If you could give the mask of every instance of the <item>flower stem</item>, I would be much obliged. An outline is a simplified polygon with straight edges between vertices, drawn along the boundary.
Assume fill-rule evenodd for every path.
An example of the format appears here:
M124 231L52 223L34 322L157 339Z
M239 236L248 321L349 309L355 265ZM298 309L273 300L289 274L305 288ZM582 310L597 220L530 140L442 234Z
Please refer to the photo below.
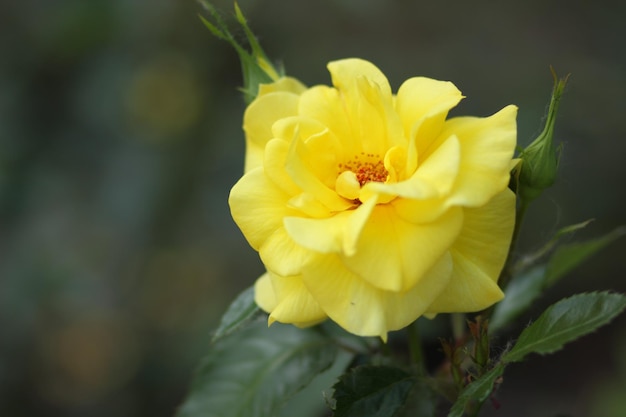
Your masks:
M417 321L408 326L407 331L408 336L411 359L416 368L417 375L425 375L425 370L424 357L422 343L421 338L419 332Z

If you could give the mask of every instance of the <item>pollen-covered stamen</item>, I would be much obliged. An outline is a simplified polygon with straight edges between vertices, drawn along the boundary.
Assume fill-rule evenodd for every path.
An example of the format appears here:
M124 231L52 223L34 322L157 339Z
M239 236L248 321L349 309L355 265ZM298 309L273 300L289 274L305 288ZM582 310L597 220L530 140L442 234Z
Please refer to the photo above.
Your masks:
M347 162L338 164L338 175L336 180L335 189L339 195L360 205L361 189L366 183L373 182L384 182L388 180L389 174L385 168L384 164L379 155L363 152Z
M379 155L370 153L361 152L361 154L356 156L351 160L345 163L338 165L339 174L346 171L350 171L354 173L360 185L362 186L369 182L385 182L388 177L388 172L385 168L384 164Z

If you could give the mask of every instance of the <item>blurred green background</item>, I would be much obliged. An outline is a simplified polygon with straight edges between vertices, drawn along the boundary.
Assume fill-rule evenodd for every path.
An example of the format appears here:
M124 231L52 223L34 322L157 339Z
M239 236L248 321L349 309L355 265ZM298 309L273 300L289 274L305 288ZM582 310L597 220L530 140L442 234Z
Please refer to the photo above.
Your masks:
M244 103L236 88L241 85L239 62L229 46L212 37L195 15L202 10L193 0L27 0L0 3L0 416L171 416L182 400L220 314L239 291L252 284L263 268L231 220L227 205L228 191L241 174L244 148L240 127ZM530 211L521 249L535 249L560 227L590 218L598 219L576 238L596 237L625 222L626 134L624 115L626 60L626 5L605 1L544 1L456 2L332 0L300 1L240 0L240 4L270 56L283 60L289 73L308 84L329 83L325 62L355 55L375 62L388 76L394 90L409 76L422 75L454 81L467 97L453 114L489 115L510 102L519 105L519 144L527 144L539 132L552 84L549 64L560 74L573 73L557 122L557 139L565 143L559 181ZM519 416L589 415L626 416L626 402L619 388L626 386L626 320L622 317L593 335L568 346L562 353L510 367L499 395L503 407L498 415ZM562 296L596 288L625 292L626 239L622 239L563 281L537 305L534 315ZM231 1L214 2L227 15L233 10Z

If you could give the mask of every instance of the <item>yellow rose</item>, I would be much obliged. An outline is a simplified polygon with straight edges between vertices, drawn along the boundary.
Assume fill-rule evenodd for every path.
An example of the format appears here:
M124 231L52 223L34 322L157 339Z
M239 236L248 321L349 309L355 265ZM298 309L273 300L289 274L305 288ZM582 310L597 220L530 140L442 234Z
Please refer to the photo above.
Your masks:
M404 82L395 96L382 72L371 63L357 58L328 63L333 85L307 88L294 79L284 78L260 88L258 97L247 107L244 117L247 150L244 175L231 190L229 201L233 218L252 247L259 252L267 272L256 281L256 303L271 315L268 320L305 326L330 318L352 334L386 338L387 332L405 327L423 314L479 311L504 297L496 282L506 258L514 224L515 196L507 187L516 138L516 106L508 106L488 118L459 117L446 120L447 114L463 97L454 84L417 76Z

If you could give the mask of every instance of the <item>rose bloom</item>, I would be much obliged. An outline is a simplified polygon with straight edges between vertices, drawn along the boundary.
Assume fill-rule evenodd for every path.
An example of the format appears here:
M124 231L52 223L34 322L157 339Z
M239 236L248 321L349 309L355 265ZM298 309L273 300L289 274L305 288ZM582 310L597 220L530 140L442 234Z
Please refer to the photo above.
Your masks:
M283 78L272 84L261 85L258 96L245 111L244 121L247 149L244 175L232 189L229 202L233 218L252 247L258 251L267 271L255 284L255 302L269 314L269 323L276 321L305 327L330 318L351 333L364 336L379 336L386 340L387 332L403 328L424 314L482 311L505 296L496 283L508 252L514 224L515 197L508 187L516 138L516 106L508 106L490 117L457 117L446 120L448 111L464 97L452 83L417 76L404 82L394 96L385 75L371 63L358 59L347 59L328 63L333 85L307 88L293 78Z

